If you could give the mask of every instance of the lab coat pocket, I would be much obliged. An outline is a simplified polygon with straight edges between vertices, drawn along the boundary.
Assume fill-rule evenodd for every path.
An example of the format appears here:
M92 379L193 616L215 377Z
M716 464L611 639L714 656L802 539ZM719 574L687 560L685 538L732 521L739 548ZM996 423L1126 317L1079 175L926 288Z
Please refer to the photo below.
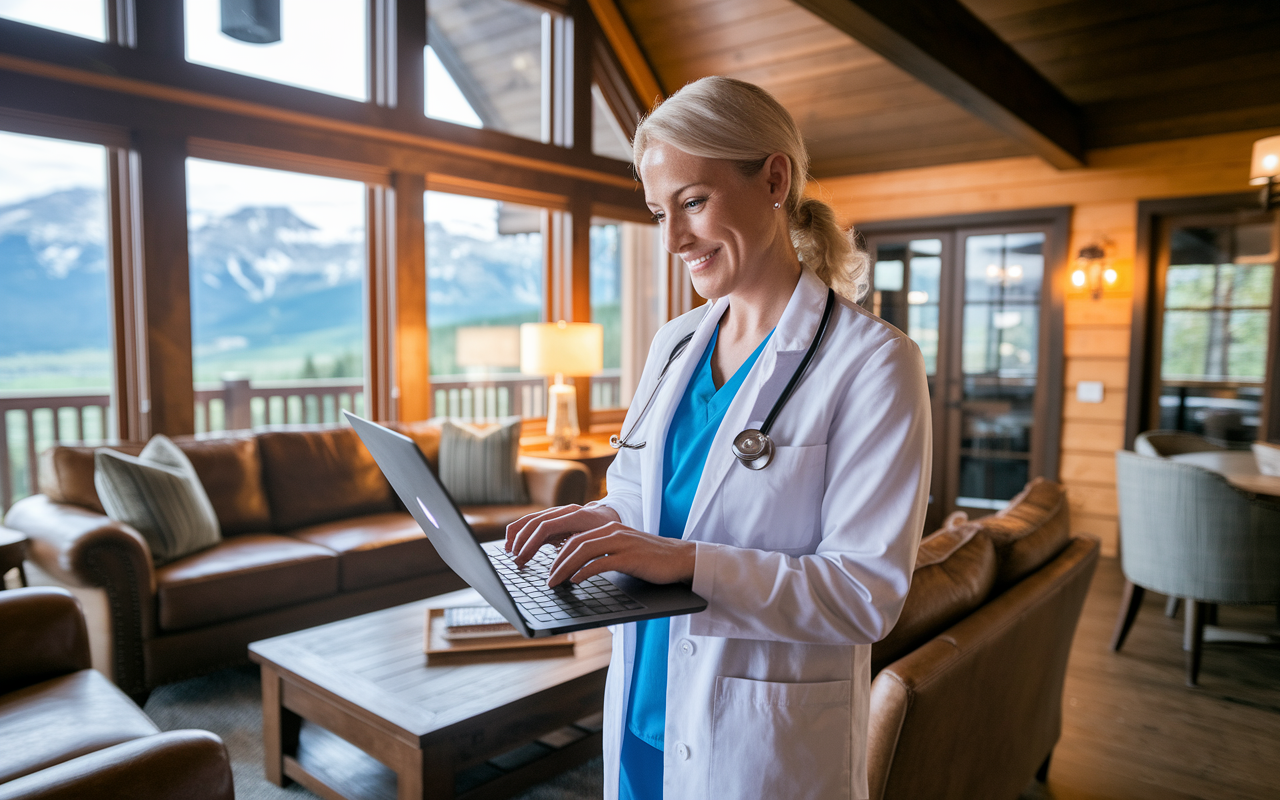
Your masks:
M787 798L795 800L847 800L852 797L851 774L852 723L850 681L811 683L779 683L718 676L713 699L710 786L715 796L742 800Z
M732 543L738 546L795 554L812 553L820 539L821 504L824 488L827 444L807 446L777 446L772 462L763 470L752 470L735 461L725 476L719 499L722 529Z

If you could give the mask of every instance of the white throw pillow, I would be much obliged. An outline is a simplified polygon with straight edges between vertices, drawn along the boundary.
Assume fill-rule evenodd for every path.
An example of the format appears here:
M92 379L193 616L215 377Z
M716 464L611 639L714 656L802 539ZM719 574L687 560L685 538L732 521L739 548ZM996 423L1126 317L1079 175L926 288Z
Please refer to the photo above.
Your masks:
M207 495L189 459L171 440L162 435L156 435L148 443L139 456L135 457L106 448L95 450L94 484L108 517L135 527L148 542L155 564L161 565L214 545L221 541L220 525Z
M443 422L438 461L439 479L457 504L524 504L529 502L526 487L518 467L519 447L522 420L517 417L483 428L447 420Z

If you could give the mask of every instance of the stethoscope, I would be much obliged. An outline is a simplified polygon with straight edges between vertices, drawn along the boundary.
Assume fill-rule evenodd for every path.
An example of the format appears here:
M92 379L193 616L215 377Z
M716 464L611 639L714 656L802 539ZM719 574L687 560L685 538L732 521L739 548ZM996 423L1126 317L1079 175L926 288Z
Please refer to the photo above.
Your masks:
M745 429L737 435L732 444L733 455L746 467L753 470L763 470L772 460L776 448L769 433L777 417L796 387L823 341L835 304L835 292L829 288L819 328L805 355L759 429ZM677 342L661 372L653 390L633 425L632 430L622 437L616 435L609 437L612 448L643 449L648 442L632 443L627 441L644 419L672 364L686 349L694 334L690 333Z

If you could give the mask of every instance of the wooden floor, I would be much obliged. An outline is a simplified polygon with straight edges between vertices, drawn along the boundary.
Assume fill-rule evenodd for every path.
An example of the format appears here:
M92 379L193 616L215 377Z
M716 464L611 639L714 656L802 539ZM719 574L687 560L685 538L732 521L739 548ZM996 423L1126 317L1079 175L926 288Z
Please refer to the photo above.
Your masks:
M1164 597L1150 593L1120 654L1108 649L1124 581L1117 560L1103 558L1086 602L1072 650L1065 684L1063 733L1054 755L1047 786L1031 786L1021 800L1184 800L1188 798L1274 800L1280 797L1280 648L1206 643L1198 689L1184 686L1184 653L1181 647L1182 615L1172 621L1163 615ZM1224 627L1276 633L1275 606L1222 607L1218 624Z

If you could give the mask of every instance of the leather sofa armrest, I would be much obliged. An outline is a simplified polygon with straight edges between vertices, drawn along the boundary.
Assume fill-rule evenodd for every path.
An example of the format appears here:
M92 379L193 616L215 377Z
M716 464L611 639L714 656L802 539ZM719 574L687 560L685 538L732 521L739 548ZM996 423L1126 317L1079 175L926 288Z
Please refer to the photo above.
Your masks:
M137 798L187 800L234 800L234 789L229 759L222 741L212 733L196 730L180 730L144 737L93 752L0 785L0 800L74 800L90 797L100 800L123 800Z
M118 570L136 577L135 593L151 597L155 592L155 576L151 553L145 539L133 527L79 506L54 502L44 495L36 495L17 501L5 517L6 526L24 533L30 540L27 557L44 571L61 582L75 586L109 588L107 582ZM106 569L107 562L115 562L120 569Z
M585 466L574 461L520 456L519 467L524 476L531 503L547 507L585 503L592 475Z
M42 494L18 500L5 517L5 526L24 532L29 538L28 559L53 578L69 586L101 588L106 592L110 610L113 681L127 693L138 695L146 691L144 643L156 634L156 576L149 547L141 535L132 527L78 506L55 503Z
M68 591L52 587L30 587L0 593L0 693L6 693L48 679L90 667L90 653L85 623L78 603Z

